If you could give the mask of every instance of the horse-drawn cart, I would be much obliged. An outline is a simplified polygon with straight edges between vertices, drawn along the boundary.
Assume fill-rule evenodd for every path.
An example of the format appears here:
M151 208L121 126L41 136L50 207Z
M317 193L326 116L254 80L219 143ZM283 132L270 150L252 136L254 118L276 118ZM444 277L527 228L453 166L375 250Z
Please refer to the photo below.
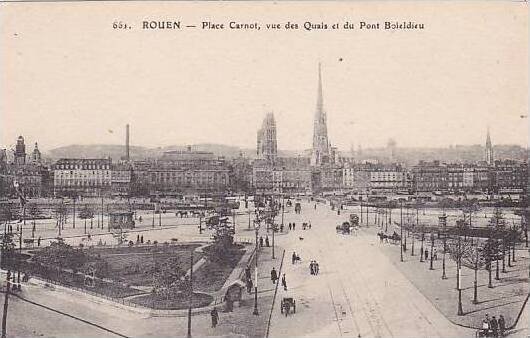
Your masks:
M292 313L296 313L296 301L291 297L283 297L281 301L280 308L281 313L286 315L284 316L287 316L291 311L291 307L292 309Z
M342 225L337 225L336 228L336 232L338 233L347 234L351 234L352 227L350 223L346 221L341 224Z

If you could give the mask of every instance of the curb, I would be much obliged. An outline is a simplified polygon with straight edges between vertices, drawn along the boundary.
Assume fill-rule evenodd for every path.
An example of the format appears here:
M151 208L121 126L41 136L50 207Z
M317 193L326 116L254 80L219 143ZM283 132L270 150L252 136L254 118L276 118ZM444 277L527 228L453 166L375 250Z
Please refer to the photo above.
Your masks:
M272 315L274 309L275 301L277 293L279 282L277 281L276 283L275 290L272 303L268 321L267 325L267 329L265 337L268 338L269 336L270 327L271 323ZM285 249L284 248L282 255L282 257L279 270L278 271L279 275L281 275L285 253Z

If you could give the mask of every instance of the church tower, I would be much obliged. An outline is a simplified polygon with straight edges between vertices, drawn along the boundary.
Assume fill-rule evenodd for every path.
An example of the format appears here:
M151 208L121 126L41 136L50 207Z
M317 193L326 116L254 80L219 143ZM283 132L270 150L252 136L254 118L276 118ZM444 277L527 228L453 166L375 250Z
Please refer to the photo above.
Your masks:
M19 165L23 165L26 164L26 151L25 144L23 136L19 136L16 144L14 156L15 158L15 164Z
M312 146L311 166L320 166L323 164L329 163L330 157L330 153L327 129L327 117L323 105L322 80L321 69L321 65L319 62L318 73L318 82L317 101L314 119L313 148Z
M37 164L41 163L41 158L42 158L40 150L38 148L38 144L36 141L35 144L34 149L32 153L31 158L32 163Z
M494 163L494 158L492 142L491 141L489 128L488 126L487 132L486 143L485 156L485 160L488 165L493 165Z
M276 125L274 115L272 112L266 114L266 116L263 121L262 126L258 131L257 140L257 152L258 158L265 159L273 163L277 156L277 144Z

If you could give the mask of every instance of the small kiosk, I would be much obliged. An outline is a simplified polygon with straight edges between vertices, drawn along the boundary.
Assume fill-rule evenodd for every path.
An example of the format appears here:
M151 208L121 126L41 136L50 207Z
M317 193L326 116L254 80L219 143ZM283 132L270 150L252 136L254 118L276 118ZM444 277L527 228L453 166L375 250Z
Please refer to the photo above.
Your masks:
M135 227L135 223L133 219L133 212L111 212L109 215L109 227L112 229L123 229L128 228L126 229L131 229Z

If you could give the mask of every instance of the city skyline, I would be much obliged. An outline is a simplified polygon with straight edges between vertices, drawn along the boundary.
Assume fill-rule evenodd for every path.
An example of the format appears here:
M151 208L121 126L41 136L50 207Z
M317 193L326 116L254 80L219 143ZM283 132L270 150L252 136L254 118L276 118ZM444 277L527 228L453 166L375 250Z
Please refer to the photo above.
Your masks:
M343 30L331 33L322 31L276 35L264 30L251 34L237 34L228 31L208 32L183 31L178 34L109 34L108 21L115 14L110 10L98 9L96 22L90 22L90 15L79 17L65 15L62 23L47 22L45 14L55 15L59 9L52 6L30 22L18 21L7 15L6 30L1 31L4 71L1 76L0 107L0 143L9 147L20 134L38 140L43 150L70 144L122 144L124 124L132 124L131 145L162 146L175 144L218 143L254 148L256 131L264 114L274 111L278 130L278 148L283 149L307 149L311 147L313 118L317 89L317 66L321 61L329 141L343 151L349 149L351 144L367 147L384 146L391 137L402 147L415 146L444 147L454 144L483 144L488 124L494 144L528 144L528 103L527 50L519 48L525 41L524 25L484 24L480 22L508 22L512 19L508 12L480 9L481 13L463 21L449 15L431 16L429 10L416 9L417 21L429 18L428 35L420 31L355 33ZM271 14L270 20L342 20L341 5L333 11L322 9L324 17L303 10L293 15L286 6ZM393 6L384 7L377 15L360 6L356 14L367 19L380 20L392 13ZM470 43L468 36L459 32L478 28L483 32ZM94 28L88 32L80 30L86 24ZM145 15L157 15L156 10L150 8ZM189 21L196 20L190 11Z

